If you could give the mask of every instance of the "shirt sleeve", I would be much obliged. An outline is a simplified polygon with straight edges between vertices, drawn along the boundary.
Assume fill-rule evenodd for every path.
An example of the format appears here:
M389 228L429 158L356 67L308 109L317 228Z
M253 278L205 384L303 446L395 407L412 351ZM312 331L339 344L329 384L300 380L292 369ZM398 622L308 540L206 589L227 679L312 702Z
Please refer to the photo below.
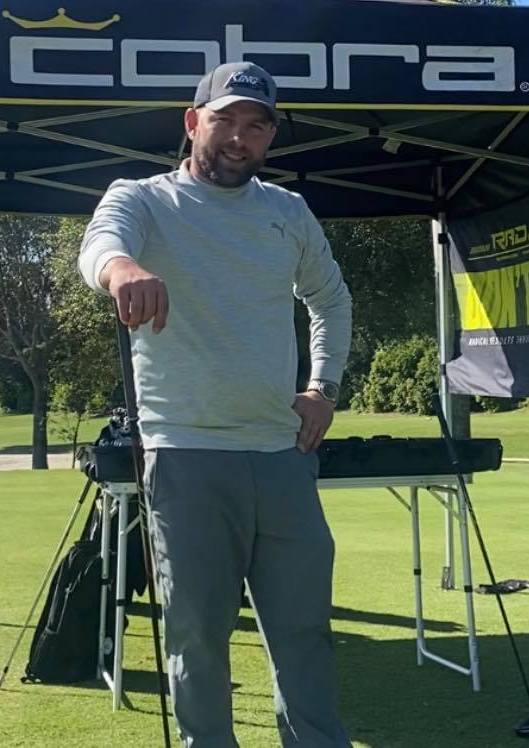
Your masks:
M119 257L127 257L137 260L141 254L147 238L151 221L150 213L140 194L138 183L130 180L117 180L111 184L97 207L91 220L86 229L79 255L78 268L86 283L94 290L103 291L99 278L102 269L112 259Z
M301 197L304 210L302 238L302 252L294 283L294 294L307 306L310 318L311 378L328 380L340 384L350 348L352 324L351 313L351 297L338 266L332 255L330 246L319 223Z

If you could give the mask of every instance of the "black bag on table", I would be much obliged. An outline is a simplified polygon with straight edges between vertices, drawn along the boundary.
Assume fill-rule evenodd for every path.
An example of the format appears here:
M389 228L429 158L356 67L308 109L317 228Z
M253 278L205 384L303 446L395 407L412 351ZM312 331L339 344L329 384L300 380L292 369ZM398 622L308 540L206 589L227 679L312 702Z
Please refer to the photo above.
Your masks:
M344 439L327 439L322 442L318 450L320 462L320 478L356 478L394 476L454 475L455 471L444 438L397 438L389 436L375 436L371 438L351 437ZM462 473L469 473L500 469L502 457L502 446L499 439L459 439L454 442Z

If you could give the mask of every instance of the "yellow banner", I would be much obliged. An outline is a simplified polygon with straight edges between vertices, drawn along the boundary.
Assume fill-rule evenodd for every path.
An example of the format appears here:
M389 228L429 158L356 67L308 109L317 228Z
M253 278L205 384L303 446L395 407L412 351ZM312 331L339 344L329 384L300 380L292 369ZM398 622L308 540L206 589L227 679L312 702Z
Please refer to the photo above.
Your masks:
M461 329L466 330L509 328L527 325L529 320L529 261L512 266L472 273L455 273L453 277L460 314ZM521 293L523 303L519 303Z

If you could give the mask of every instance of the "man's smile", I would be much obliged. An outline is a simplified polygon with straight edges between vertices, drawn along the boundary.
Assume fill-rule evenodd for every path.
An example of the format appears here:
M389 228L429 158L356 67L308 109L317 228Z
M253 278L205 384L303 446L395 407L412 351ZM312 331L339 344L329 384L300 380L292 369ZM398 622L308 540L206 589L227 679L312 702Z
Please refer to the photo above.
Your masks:
M221 155L229 161L235 163L241 163L246 160L246 156L223 149L220 151Z

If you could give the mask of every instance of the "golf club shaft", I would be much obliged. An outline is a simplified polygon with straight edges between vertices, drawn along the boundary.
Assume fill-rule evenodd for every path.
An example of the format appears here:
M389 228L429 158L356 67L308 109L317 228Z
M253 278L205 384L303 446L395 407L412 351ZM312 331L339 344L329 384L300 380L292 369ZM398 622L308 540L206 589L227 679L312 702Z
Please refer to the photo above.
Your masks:
M160 700L164 737L164 743L167 748L171 746L165 690L164 674L160 641L160 636L156 606L156 598L152 557L152 551L148 527L147 508L143 480L143 453L138 425L138 414L134 384L130 338L128 328L120 321L117 306L115 306L119 349L122 371L126 406L131 435L134 468L138 495L138 504L145 568L147 580L155 654L159 683Z

